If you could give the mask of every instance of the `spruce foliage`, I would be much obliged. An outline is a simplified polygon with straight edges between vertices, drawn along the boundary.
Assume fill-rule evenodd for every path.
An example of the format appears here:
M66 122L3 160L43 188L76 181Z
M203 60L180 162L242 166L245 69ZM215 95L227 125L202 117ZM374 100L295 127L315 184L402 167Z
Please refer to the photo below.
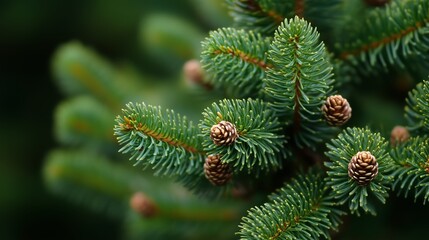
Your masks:
M225 89L230 97L253 97L257 96L262 84L262 80L265 75L265 70L269 65L265 54L269 47L270 39L264 38L259 34L252 31L239 30L232 28L223 28L216 31L211 32L209 37L201 43L203 50L201 54L201 61L208 74L208 82L218 88Z
M203 162L204 156L201 145L201 141L198 136L198 129L184 117L177 114L170 110L164 111L159 107L143 104L145 103L138 104L128 103L127 109L123 109L123 116L117 116L116 120L117 124L114 129L119 143L124 146L118 151L131 154L130 160L137 160L136 164L141 162L145 166L151 165L156 170L155 174L170 175L192 174L199 170L197 166L201 166Z
M333 191L334 197L341 205L347 203L351 212L359 214L360 208L375 215L375 211L372 204L367 201L370 194L374 196L380 201L385 203L388 194L390 178L389 173L391 165L391 160L387 151L387 142L377 133L372 133L369 129L351 128L347 128L327 145L329 151L325 153L331 161L326 161L325 165L328 169L327 185L331 187ZM361 186L348 176L348 165L353 156L360 151L368 151L375 157L379 167L378 174L372 182L367 186Z
M410 139L404 143L395 147L391 152L391 155L395 165L395 170L392 174L395 180L393 184L393 189L398 191L398 194L402 194L406 197L411 194L414 194L415 200L422 198L425 204L429 199L429 182L428 178L429 174L429 164L428 160L429 154L429 141L420 137Z
M424 0L417 0L415 1L394 1L384 8L376 8L370 12L362 25L354 31L350 37L355 40L343 45L339 47L341 50L340 58L344 59L365 68L365 71L377 72L377 69L384 70L388 67L397 66L404 68L407 60L418 53L427 52L429 48L428 25L429 3Z
M328 194L329 190L323 180L321 173L313 170L306 174L300 174L286 185L269 196L270 201L261 206L250 209L247 216L243 217L239 233L241 239L312 239L329 238L329 230L337 228L340 222L339 218L342 212L333 208L333 203Z
M360 1L330 1L226 0L234 22L233 27L224 27L211 31L201 43L201 70L198 83L213 91L204 91L211 103L198 110L199 118L196 125L178 110L168 110L143 102L129 102L115 120L114 133L121 153L126 154L135 166L143 166L156 175L171 177L201 197L217 202L233 197L232 206L243 204L239 199L245 198L252 207L246 214L234 212L233 222L239 226L237 234L242 239L330 239L332 230L341 230L341 217L349 213L359 216L363 213L377 214L379 206L387 201L389 194L412 195L426 203L429 197L429 83L415 76L429 75L428 0L391 1L383 7L373 8ZM106 72L115 73L111 66L77 44L59 49L54 67L61 84L70 84L72 93L89 93L93 84L103 85L100 91L94 91L95 99L102 101L112 110L124 101L124 95L112 76L106 77ZM413 137L402 142L389 144L384 135L384 125L380 128L373 121L377 116L362 116L368 106L360 106L360 99L368 96L365 87L379 86L371 80L377 76L385 76L389 70L389 77L395 73L407 74L417 84L404 99L406 127ZM57 116L71 120L69 112L80 113L77 121L93 128L98 127L96 116L113 114L100 106L97 112L90 112L80 104L97 107L100 103L80 97L66 107L61 107ZM339 117L352 126L342 129L327 124L322 108L327 98L335 94L353 98L347 102L347 119ZM228 169L228 182L215 187L205 176L204 164L208 156L216 156L224 170ZM85 134L79 132L64 120L58 131L63 142L91 143ZM222 145L212 139L212 128L223 121L234 127L233 141ZM74 163L53 160L47 169L48 181L51 186L65 182L66 175L55 175L56 166L60 165L75 169ZM354 104L366 109L357 109L357 120L348 119ZM228 210L222 211L222 206L215 206L223 214L219 220L229 219ZM88 135L110 140L94 129ZM356 156L360 153L371 158L366 162ZM217 215L212 210L201 218ZM100 191L109 192L105 185L101 185ZM131 191L127 187L121 195L127 195ZM210 176L216 177L223 173L213 172ZM68 48L75 49L74 55L68 52ZM106 95L106 91L112 91L112 96ZM364 20L357 19L361 12ZM355 89L357 83L363 84Z
M227 163L239 171L247 170L249 172L254 172L276 170L282 166L282 155L284 156L287 150L283 146L286 142L285 138L281 133L282 129L280 123L273 113L268 107L266 103L259 100L248 99L246 100L232 100L224 99L218 103L214 103L211 107L206 109L203 113L203 119L200 124L201 134L204 139L203 143L204 149L209 155L213 154L217 154L221 155L222 162ZM211 126L223 120L235 123L239 136L235 143L227 147L215 145L209 137Z
M407 103L405 107L405 116L408 122L408 126L412 132L416 132L420 134L429 134L429 117L426 113L428 112L429 108L428 109L429 103L429 81L424 80L415 87L409 94L408 98L406 99Z
M322 114L320 109L324 101L332 92L333 77L332 72L333 68L323 43L319 39L319 33L309 23L302 19L295 17L294 19L286 20L281 24L277 30L273 41L268 52L269 58L273 64L272 68L268 69L267 76L264 80L264 91L277 115L281 116L285 116L287 122L293 125L294 137L297 145L311 147L316 143L322 141L324 134L329 134L330 129L322 119Z

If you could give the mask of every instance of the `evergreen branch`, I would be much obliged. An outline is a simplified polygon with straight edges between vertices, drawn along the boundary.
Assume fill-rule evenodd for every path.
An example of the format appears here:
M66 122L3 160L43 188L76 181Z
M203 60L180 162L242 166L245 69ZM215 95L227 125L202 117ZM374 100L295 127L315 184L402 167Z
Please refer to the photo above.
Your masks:
M270 201L261 206L254 207L248 211L248 215L242 218L239 234L242 239L317 239L324 238L329 239L329 230L334 229L336 230L340 222L338 220L342 212L333 208L332 200L327 195L328 190L321 174L310 173L305 175L301 174L275 193L269 197Z
M372 133L369 129L353 128L347 128L327 145L328 150L325 154L330 160L324 163L328 170L327 185L333 189L334 198L338 200L338 204L343 204L348 203L351 212L359 214L359 209L375 214L375 210L367 199L370 193L384 204L388 195L387 191L391 180L389 173L391 170L391 160L386 149L388 143L381 137L379 133ZM367 185L360 185L348 175L348 165L354 155L362 151L369 151L375 158L378 164L378 175Z
M127 211L130 198L137 192L143 193L151 199L156 207L156 217L165 221L178 221L208 222L215 221L236 222L244 211L245 206L234 201L228 200L220 200L216 202L209 202L192 195L176 183L169 182L163 179L144 176L125 167L114 163L100 155L81 150L74 151L56 150L48 154L44 171L44 178L50 190L56 193L67 196L79 203L86 203L95 210L102 211L115 215L122 214Z
M271 36L280 23L284 20L284 18L292 17L294 9L292 1L283 1L261 0L227 0L227 3L234 21L236 28L242 28L252 30L260 33L266 36Z
M402 193L407 197L410 192L414 190L414 196L416 201L418 197L423 197L423 203L429 202L429 140L417 137L410 139L404 143L393 148L390 153L393 160L394 160L395 170L392 175L395 180L392 187L393 189L398 191L398 195Z
M146 167L151 166L155 170L155 174L169 175L174 177L186 187L201 196L212 198L218 197L225 193L229 188L229 186L221 187L215 187L205 178L203 167L206 155L201 145L202 139L199 135L199 129L194 126L192 122L188 122L186 118L176 114L171 110L164 111L159 107L155 107L144 103L138 104L129 103L123 111L123 115L116 118L117 125L115 125L114 132L120 145L124 145L118 150L123 153L131 153L130 160L136 159L136 165L141 163Z
M133 192L130 182L139 182L143 180L140 176L133 175L118 166L108 165L108 160L101 156L85 151L72 151L56 150L49 153L47 157L43 172L44 179L49 189L55 193L66 196L78 203L85 203L91 208L97 211L105 212L114 216L121 215L127 208L127 201Z
M272 107L279 116L284 116L293 121L293 129L298 146L306 145L311 147L314 142L321 142L323 134L316 138L315 131L329 132L333 129L326 126L320 109L327 96L331 94L333 84L332 73L333 68L324 45L319 39L319 32L304 20L295 17L294 19L286 20L281 25L276 32L275 36L268 53L268 58L273 64L273 68L268 69L266 78L264 80L265 85L264 90L265 94L272 101Z
M204 139L203 143L204 149L208 155L213 154L220 154L222 162L227 163L236 170L242 171L244 169L249 171L254 170L258 171L265 170L280 169L282 158L278 155L285 154L285 149L283 145L287 142L282 134L281 136L281 126L277 118L273 116L272 112L263 101L250 99L244 100L230 100L226 99L217 103L213 103L211 107L205 109L203 113L204 117L199 124ZM232 145L225 146L219 146L213 143L210 137L211 127L223 120L228 121L235 125L239 136Z
M261 10L268 16L278 25L283 21L285 17L283 13L287 12L284 10L287 9L289 5L286 3L281 2L283 1L277 1L277 2L269 0L257 0L261 6L260 10ZM275 5L277 7L274 7L274 3Z
M204 174L203 166L199 171L192 174L188 174L179 176L177 180L185 187L191 191L195 194L201 197L208 199L218 199L221 197L226 195L231 189L231 184L229 183L222 186L215 186L208 180Z
M292 18L296 16L303 18L324 29L328 30L331 28L333 21L337 19L338 12L338 8L342 2L339 0L296 0L292 1L274 0L228 0L227 2L236 27L255 31L267 36L272 36L281 23L286 19Z
M368 16L364 25L350 39L357 39L353 42L340 47L343 51L338 55L342 59L347 59L355 64L359 63L365 65L370 69L378 63L385 68L390 65L398 65L404 68L404 64L409 56L427 51L429 48L429 39L428 35L429 27L429 2L425 0L418 0L416 1L407 1L399 3L395 1L383 8L374 9L372 13Z
M117 137L119 144L123 145L119 151L123 153L131 153L130 160L135 159L138 163L142 162L145 166L152 165L153 169L156 169L156 174L171 175L177 175L198 173L202 172L202 166L204 162L204 153L201 146L201 140L198 136L198 129L184 117L177 115L172 111L168 110L163 112L160 107L156 107L142 103L133 104L129 102L123 110L123 116L116 116L117 123L114 128L114 133Z
M258 34L251 31L247 32L243 30L238 30L231 28L223 28L216 31L212 31L209 37L202 42L202 65L210 76L208 78L211 84L217 88L221 88L232 91L229 94L236 97L243 97L254 96L259 92L262 83L262 79L265 75L265 70L270 66L267 62L266 55L269 45L269 39L265 38Z
M230 55L233 57L239 58L241 60L248 63L253 64L257 67L261 68L262 70L266 70L269 66L265 61L252 56L250 54L246 54L246 53L238 49L225 48L222 46L220 46L219 50L215 50L214 53L214 54L219 55L223 54Z
M62 90L71 95L86 94L94 95L98 99L108 104L108 106L115 110L119 110L125 95L120 89L119 85L115 78L116 75L115 70L112 65L103 59L90 49L76 42L71 42L60 47L55 54L53 62L53 72L58 83Z
M408 98L406 100L407 105L405 107L405 117L408 123L408 127L411 131L422 134L429 134L429 117L427 113L429 112L429 81L424 81L416 85L416 86L413 90L409 92Z
M63 102L58 105L55 111L55 134L57 138L61 143L73 145L84 145L96 147L105 147L106 143L110 148L114 141L112 127L114 115L112 112L103 105L91 97L81 96Z
M180 17L174 16L167 14L158 13L149 15L140 21L140 30L139 35L140 41L145 50L153 57L164 61L162 62L169 63L164 65L175 65L177 66L184 61L197 58L201 50L201 44L200 43L203 38L205 33L200 30L197 25Z

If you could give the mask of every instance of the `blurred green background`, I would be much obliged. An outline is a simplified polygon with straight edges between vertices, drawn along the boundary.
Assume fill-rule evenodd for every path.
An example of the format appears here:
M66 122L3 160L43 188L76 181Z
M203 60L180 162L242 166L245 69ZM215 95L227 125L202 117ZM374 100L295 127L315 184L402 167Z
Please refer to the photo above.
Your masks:
M122 224L118 219L110 218L50 193L43 184L42 173L43 161L48 151L61 145L55 139L53 129L53 118L54 110L58 103L66 98L54 82L51 72L51 59L56 49L62 44L73 40L77 40L90 47L114 63L131 63L140 71L151 78L160 79L174 78L186 58L168 59L169 64L165 64L168 53L147 51L141 42L141 21L155 12L187 20L195 24L200 30L203 38L209 30L230 25L230 19L218 9L210 8L209 0L134 0L118 1L110 0L76 1L34 0L0 1L0 77L3 84L0 88L2 115L0 119L0 239L117 239L121 237ZM419 239L422 230L427 227L426 217L429 210L418 201L415 205L413 200L392 196L376 218L369 216L345 218L345 222L340 228L338 239L383 239L395 237L394 239Z
M43 183L42 174L43 161L48 151L60 145L54 138L53 127L53 112L58 103L66 98L57 87L51 73L51 59L58 46L72 40L77 40L90 47L114 63L119 62L132 62L140 71L157 78L167 78L177 71L178 66L169 67L162 65L162 59L153 59L147 55L139 40L139 26L143 18L153 13L162 13L194 22L203 32L227 23L228 19L222 17L217 20L201 11L197 1L153 0L130 0L122 1L108 0L78 1L34 0L21 0L17 1L0 1L0 77L3 84L0 89L2 112L0 133L0 239L119 239L121 228L119 221L91 211L84 207L72 204L67 200L49 193Z

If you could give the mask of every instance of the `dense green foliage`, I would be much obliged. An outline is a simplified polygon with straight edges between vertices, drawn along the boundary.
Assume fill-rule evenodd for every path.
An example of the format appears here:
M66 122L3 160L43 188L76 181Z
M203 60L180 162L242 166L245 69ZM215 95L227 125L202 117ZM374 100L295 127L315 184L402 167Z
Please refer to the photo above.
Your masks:
M324 163L328 170L327 185L333 189L334 193L334 197L339 204L343 204L348 203L350 211L358 213L360 208L375 215L375 210L372 203L368 203L368 199L369 193L373 195L380 201L385 203L389 184L389 170L391 163L387 150L387 143L379 134L373 133L369 129L347 128L343 133L339 134L337 138L332 140L327 146L329 151L326 154L330 160ZM353 156L359 151L369 151L377 159L378 165L378 175L374 180L370 182L369 186L360 186L348 176L348 164Z
M169 177L201 197L201 201L212 200L214 204L225 200L226 206L215 205L221 216L212 211L194 215L194 211L189 210L192 217L238 224L237 234L243 239L330 239L332 230L341 230L341 219L346 215L377 214L392 192L423 198L424 204L429 198L429 150L426 138L429 127L429 83L415 76L428 75L428 18L429 0L392 1L381 7L368 6L366 1L294 1L268 0L227 0L234 22L232 27L223 27L209 32L201 44L200 69L184 70L186 77L193 76L181 92L201 92L186 101L176 103L171 91L154 93L137 84L127 90L118 81L133 82L133 77L126 74L123 78L115 77L119 71L80 44L72 43L61 48L54 59L54 70L61 86L68 86L70 94L91 94L110 108L97 107L98 103L82 97L59 108L59 137L65 142L92 143L98 139L112 143L97 130L104 129L105 122L96 123L99 117L105 118L115 112L117 116L113 134L119 144L119 152L126 154L136 167L142 165L145 174ZM391 77L396 74L405 75L417 84L401 102L408 126L404 129L411 132L412 138L393 136L390 143L386 140L386 128L404 123L387 115L391 122L378 124L373 120L385 113L366 95L391 82L374 83L371 78ZM157 28L153 21L153 27L141 30L159 34L160 41L149 39L149 44L159 44L177 55L193 56L191 47L200 36L189 25L181 23L171 32L168 27ZM327 98L335 94L350 98L351 108L357 107L350 122L354 127L332 126L327 123L326 114L350 117L348 102L330 102L326 108ZM232 178L223 186L215 186L206 178L209 165L207 156L218 156L220 167L209 175L220 177L230 176L223 171L231 170ZM219 144L213 137L213 130L222 120L234 127L222 129L222 137L231 140L230 144ZM111 195L105 183L95 186L76 178L70 189L80 185L85 189L91 188ZM145 99L134 101L140 92L161 99L159 104L149 104ZM246 214L240 211L228 216L230 206L247 206L254 206ZM150 229L151 224L158 225L157 220L149 219L147 224L137 223L138 227L155 235ZM184 234L176 238L207 236L213 231L201 227L201 232L191 237ZM64 178L52 179L53 174L46 174L51 186L64 182ZM183 190L184 202L195 204L193 196ZM372 161L365 161L355 156L362 152L369 153ZM186 223L188 215L184 211L174 217ZM158 218L170 218L165 204ZM171 110L162 110L167 100L175 103ZM200 115L188 117L181 113L183 109ZM104 178L114 171L106 168L99 175ZM98 109L91 111L74 102ZM175 38L180 46L170 46ZM172 211L179 206L169 203ZM411 67L409 61L420 62ZM91 130L78 132L85 126ZM376 114L366 114L369 108ZM365 17L365 21L360 21L359 14ZM126 105L120 113L118 106ZM198 120L198 125L187 119ZM161 21L171 23L171 18ZM163 86L178 86L170 83ZM380 93L375 99L384 97Z
M204 138L203 143L204 148L207 154L220 154L222 157L222 161L229 164L236 169L240 171L244 170L256 172L265 171L276 170L282 166L282 154L284 157L286 151L283 147L286 141L283 135L281 135L281 127L280 123L266 104L260 100L246 99L248 100L225 100L218 103L213 103L211 108L207 108L203 113L204 119L200 122L201 134ZM227 146L218 146L209 138L210 134L210 128L222 120L233 122L236 126L239 137L233 145Z
M328 189L325 184L321 174L311 172L307 174L300 175L275 193L269 196L270 201L261 206L255 207L249 210L248 216L244 217L240 226L241 229L239 233L242 239L317 239L321 237L329 238L329 229L337 229L339 222L339 218L342 212L333 208L332 200L328 195Z

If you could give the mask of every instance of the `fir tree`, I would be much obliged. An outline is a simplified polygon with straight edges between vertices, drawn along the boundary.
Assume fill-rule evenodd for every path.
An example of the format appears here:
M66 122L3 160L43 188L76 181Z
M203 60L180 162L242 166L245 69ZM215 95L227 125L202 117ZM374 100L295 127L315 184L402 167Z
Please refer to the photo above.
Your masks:
M356 1L333 1L226 0L233 24L207 33L201 44L199 61L188 62L183 68L192 88L169 82L168 86L161 85L145 90L144 82L128 72L122 72L79 43L70 43L60 48L55 56L53 68L59 83L73 95L86 94L60 105L57 112L57 128L60 141L106 151L114 158L121 158L110 151L118 150L130 159L132 165L147 169L140 174L123 166L123 162L112 162L95 155L87 155L84 151L55 151L49 155L45 175L48 185L55 191L81 197L84 202L99 201L127 219L128 238L139 237L186 239L226 239L236 237L243 239L330 239L336 230L340 232L342 219L348 215L376 214L392 194L410 195L424 203L429 199L429 145L426 137L429 131L429 0ZM377 99L393 99L382 95L395 91L403 95L400 108L405 117L401 119L377 108ZM164 96L158 105L151 103L151 91ZM174 87L184 94L176 99L167 98ZM196 49L185 44L179 52L191 53ZM179 184L192 192L185 194L175 190ZM157 180L161 176L170 178L178 183ZM127 212L124 202L131 201L131 212ZM161 37L168 38L168 30L163 29ZM179 37L186 40L188 31ZM397 81L405 87L395 88ZM193 109L186 108L191 101ZM213 229L226 229L222 233ZM190 96L201 101L189 100ZM381 90L379 86L391 86Z

